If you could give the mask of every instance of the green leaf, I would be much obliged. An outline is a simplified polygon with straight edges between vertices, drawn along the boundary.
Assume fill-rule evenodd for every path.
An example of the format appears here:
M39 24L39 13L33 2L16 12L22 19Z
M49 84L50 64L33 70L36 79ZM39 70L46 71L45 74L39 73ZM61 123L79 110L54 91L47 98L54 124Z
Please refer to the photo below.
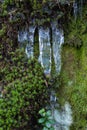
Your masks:
M46 113L47 116L51 116L51 111L49 109Z
M43 123L45 120L46 119L42 118L38 120L39 123Z
M51 116L49 116L48 119L52 120L54 118Z
M51 124L48 120L46 123L46 127L49 128L51 127Z
M39 113L40 114L44 113L45 111L45 109L44 108L40 110Z
M43 130L48 130L48 128L44 127Z
M56 130L53 128L53 127L49 129L51 130Z
M55 122L56 121L52 119L48 121L50 122L48 123L54 124Z
M43 112L42 115L44 118L46 116L46 112Z

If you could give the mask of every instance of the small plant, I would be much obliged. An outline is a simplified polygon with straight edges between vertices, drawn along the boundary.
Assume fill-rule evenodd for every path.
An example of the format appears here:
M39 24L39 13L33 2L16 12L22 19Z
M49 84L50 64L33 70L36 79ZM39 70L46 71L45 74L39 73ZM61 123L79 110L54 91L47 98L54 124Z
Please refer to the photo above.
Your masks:
M41 117L38 121L43 127L43 129L41 130L54 130L53 125L55 122L52 116L52 114L50 110L46 111L44 108L40 110L39 113L41 116Z

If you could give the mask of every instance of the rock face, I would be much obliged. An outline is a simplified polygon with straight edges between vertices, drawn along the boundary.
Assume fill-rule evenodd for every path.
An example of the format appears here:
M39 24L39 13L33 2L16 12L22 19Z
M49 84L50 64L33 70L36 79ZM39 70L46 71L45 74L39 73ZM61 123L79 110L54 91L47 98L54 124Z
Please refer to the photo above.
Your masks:
M52 55L54 59L55 69L58 75L61 69L61 48L62 44L64 41L64 37L66 38L66 42L69 46L65 45L64 47L63 45L62 60L62 64L63 64L61 73L62 85L63 91L61 88L58 94L63 93L62 97L67 99L67 101L69 100L73 108L73 112L78 115L73 115L74 119L77 123L72 126L72 129L82 129L83 130L87 124L86 116L87 114L87 86L86 88L87 80L87 73L86 75L87 67L87 34L84 33L87 32L87 26L85 23L86 19L87 11L85 12L83 17L84 17L83 21L78 20L79 17L81 13L82 8L82 4L77 3L78 1L61 0L57 0L49 2L49 0L44 2L35 1L27 1L21 0L19 1L13 5L10 3L2 9L0 9L0 42L3 44L0 44L0 61L6 60L6 63L11 63L11 65L10 70L14 62L12 62L12 57L9 52L15 52L15 49L18 48L19 42L18 44L19 41L22 47L22 42L23 42L25 46L25 50L28 57L28 58L33 57L34 49L34 43L35 31L36 25L38 29L39 41L38 39L39 49L39 55L37 59L39 60L41 64L44 69L45 75L46 73L49 77L49 73L51 73ZM55 119L58 125L55 126L55 129L66 129L68 130L70 126L72 123L71 110L71 106L67 103L69 102L65 102L65 105L63 105L62 111L58 111L54 110L54 113ZM51 100L53 103L53 99L56 103L57 99L54 91L53 97L51 94ZM71 22L72 26L68 25L69 20L75 22ZM59 26L54 22L51 21L54 20L58 22ZM63 25L62 27L65 28L64 33L62 28L61 30L61 26L61 25ZM86 0L82 1L79 0L80 3L82 2L86 2ZM72 13L73 14L73 18L69 15ZM65 31L68 32L66 37ZM28 26L24 28L21 28L25 25L25 26ZM66 27L65 22L67 23L67 27ZM0 1L3 4L3 0ZM18 69L20 66L20 61L19 64ZM82 44L84 46L81 48ZM3 88L0 88L0 92L1 90ZM17 39L17 35L18 37L18 42ZM26 66L26 63L23 65ZM14 77L13 81L16 78ZM31 23L33 23L32 27ZM0 77L2 77L1 73ZM78 117L80 121L78 121ZM74 4L72 3L75 2Z

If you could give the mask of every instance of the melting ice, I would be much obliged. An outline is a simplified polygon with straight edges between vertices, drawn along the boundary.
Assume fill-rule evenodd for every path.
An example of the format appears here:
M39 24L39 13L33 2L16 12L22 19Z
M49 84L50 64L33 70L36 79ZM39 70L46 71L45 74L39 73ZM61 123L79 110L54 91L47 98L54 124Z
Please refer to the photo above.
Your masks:
M34 51L34 36L35 30L35 26L31 26L29 27L28 38L28 44L26 45L26 49L25 50L28 57L28 58L33 57L34 53L33 55Z
M64 38L63 31L60 27L59 29L58 26L57 22L52 22L51 27L52 25L52 38L53 52L54 60L55 64L56 72L59 73L61 69L61 47L64 42Z
M46 74L50 74L51 70L51 51L50 36L50 29L49 28L41 27L39 29L39 49L40 53L39 57L39 61L44 69L44 73Z
M28 57L28 58L33 57L33 53L34 43L34 38L35 26L31 26L27 27L22 28L24 29L19 30L18 35L18 40L20 43L22 47L23 43L25 43L26 47L25 46L25 51Z

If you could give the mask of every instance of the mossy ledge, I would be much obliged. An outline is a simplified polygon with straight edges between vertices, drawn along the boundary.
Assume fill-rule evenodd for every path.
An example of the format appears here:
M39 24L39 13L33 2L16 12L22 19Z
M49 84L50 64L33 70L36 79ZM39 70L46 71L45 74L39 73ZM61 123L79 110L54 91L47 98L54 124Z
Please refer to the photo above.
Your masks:
M79 47L77 45L76 47L72 45L68 44L65 44L62 49L62 62L61 79L62 82L61 89L63 93L63 97L65 97L64 101L65 100L68 100L72 106L73 114L73 122L74 122L72 126L71 125L71 130L86 130L87 124L87 28L87 24L85 23L86 17L83 17L83 20L80 20L76 22L72 22L69 27L70 30L69 31L68 36L65 36L66 42L66 43L69 42L69 39L72 39L72 35L73 37L75 36L80 37L83 44L83 45ZM80 43L79 39L78 41L76 40L75 42L71 41L71 44L79 45ZM84 10L84 16L86 16L85 13L86 10Z

